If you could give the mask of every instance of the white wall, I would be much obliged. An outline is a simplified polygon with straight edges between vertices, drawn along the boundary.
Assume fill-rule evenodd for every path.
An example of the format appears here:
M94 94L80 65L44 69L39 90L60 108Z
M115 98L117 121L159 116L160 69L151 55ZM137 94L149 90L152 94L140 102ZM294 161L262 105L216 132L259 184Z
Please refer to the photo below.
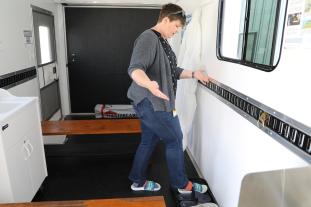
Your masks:
M57 15L56 9L56 5L53 0L11 0L2 2L0 8L0 75L2 75L23 69L35 66L36 64L34 44L33 21L31 4L50 11L55 15ZM15 95L22 96L39 96L39 80L40 75L38 72L38 77L8 90ZM23 32L24 30L28 30L32 31L31 44L27 44ZM47 82L51 80L49 73L46 75Z
M28 0L23 1L19 0L13 0L9 1L5 1L5 3L1 3L0 10L0 75L2 75L23 69L35 66L34 48L32 44L26 44L23 32L25 30L32 30L32 24L31 11L29 7L30 3ZM38 85L36 79L33 79L31 84L27 82L21 85L21 87L16 88L9 91L17 95L23 95L38 96Z
M207 179L212 191L221 207L236 207L238 203L241 181L247 173L305 166L309 164L277 142L213 96L205 88L200 86L197 90L197 109L195 118L192 138L189 142L188 146L203 175ZM216 54L217 21L218 15L218 0L213 0L204 6L196 7L202 10L202 47L203 59L209 75L218 81L306 125L311 126L310 113L311 98L308 91L311 87L308 80L311 75L308 59L311 53L310 49L298 48L294 49L288 48L282 50L281 60L277 68L271 72L265 72L248 67L218 60Z
M32 26L31 14L29 6L30 4L28 0L13 0L9 1L1 2L0 11L0 45L0 75L16 71L22 69L34 66L35 65L33 53L33 44L28 45L25 43L25 39L23 35L23 30L31 30Z
M30 67L36 66L34 38L32 11L31 5L33 5L52 12L55 18L55 27L56 33L59 33L58 12L57 7L60 5L56 5L53 0L11 0L1 3L0 10L0 75L6 74ZM53 73L53 67L55 66L60 70L57 63L44 66L45 74L42 74L42 69L37 69L37 76L38 77L24 83L9 89L12 94L18 96L34 96L39 97L40 93L39 88L50 83L54 80L55 76ZM64 136L50 136L49 138L45 138L45 143L63 143L64 139ZM23 34L23 30L32 30L32 44L26 44ZM59 56L59 53L63 56L63 52L59 52L60 45L58 40L56 40L58 59L61 64L63 58ZM53 117L53 120L59 119L61 116L59 112Z

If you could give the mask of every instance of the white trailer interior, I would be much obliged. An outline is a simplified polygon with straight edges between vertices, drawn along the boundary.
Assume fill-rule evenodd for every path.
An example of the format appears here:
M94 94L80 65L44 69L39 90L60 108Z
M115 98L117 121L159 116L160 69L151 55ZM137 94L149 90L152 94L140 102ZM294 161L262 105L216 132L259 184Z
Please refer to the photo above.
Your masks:
M300 13L302 19L307 23L311 21L310 6L310 0L282 0L280 4L280 12L275 51L274 69L269 72L247 65L220 59L218 53L219 6L222 1L214 0L139 1L121 0L117 1L100 0L96 1L68 0L7 0L0 3L0 77L27 68L36 67L37 77L7 90L17 96L40 96L40 89L52 83L55 79L59 80L61 109L50 118L56 120L71 113L67 63L66 35L64 7L68 5L103 7L152 7L171 2L181 5L192 18L185 31L170 41L178 56L179 65L188 69L204 68L214 85L208 87L190 80L178 81L177 104L180 114L180 119L184 134L184 144L198 170L207 181L220 207L253 206L311 206L310 190L311 178L310 174L311 134L311 99L309 94L310 82L311 29L303 26L303 22L292 26L288 21L291 14ZM37 63L33 30L33 6L46 10L54 16L57 60L43 67L37 67ZM304 134L306 139L303 149L293 142L265 126L265 120L256 120L216 92L215 86L225 89L257 107L261 107L262 111L275 116ZM228 15L223 23L223 44L227 49L222 50L224 56L228 57L236 53L240 21L240 13L245 1L233 1L225 0ZM62 144L64 137L46 138L45 143L56 142ZM29 43L24 31L31 31ZM52 70L57 67L57 72Z

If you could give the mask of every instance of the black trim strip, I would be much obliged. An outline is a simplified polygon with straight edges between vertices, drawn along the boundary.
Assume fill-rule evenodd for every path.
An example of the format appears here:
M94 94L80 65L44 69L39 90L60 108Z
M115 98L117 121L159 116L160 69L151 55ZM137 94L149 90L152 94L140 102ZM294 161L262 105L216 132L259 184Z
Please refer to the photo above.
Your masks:
M0 76L0 88L8 89L21 84L30 80L36 77L37 77L37 72L35 66L28 68L14 72L3 75Z
M207 85L200 83L215 94L217 98L226 103L232 108L265 132L278 141L286 147L311 164L311 128L269 107L264 105L253 99L248 97L241 93L236 91L225 85L216 81L211 79Z

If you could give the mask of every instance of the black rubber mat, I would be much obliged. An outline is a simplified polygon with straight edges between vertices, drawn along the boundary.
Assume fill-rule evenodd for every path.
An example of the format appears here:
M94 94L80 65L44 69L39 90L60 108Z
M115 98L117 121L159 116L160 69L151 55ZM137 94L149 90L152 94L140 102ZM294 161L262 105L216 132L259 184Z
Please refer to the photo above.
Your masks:
M171 207L175 206L175 202L169 186L168 175L164 150L164 144L160 143L157 147L153 155L148 172L149 178L158 182L162 185L161 191L156 193L133 193L130 188L131 183L128 179L128 175L131 167L135 151L140 138L131 137L137 141L137 144L133 141L129 142L120 138L116 139L113 137L108 138L106 137L101 138L103 142L99 142L100 135L92 137L83 136L84 140L81 137L71 138L70 141L63 145L49 145L45 146L47 157L48 176L44 182L42 188L32 201L72 200L83 199L110 198L121 197L131 197L157 195L161 195L165 196L166 206ZM196 177L198 176L187 155L185 155L186 159L186 170L189 177Z
M175 199L170 189L168 174L165 157L165 147L163 143L159 143L153 154L148 171L148 178L156 181L160 183L163 189L156 193L136 193L130 190L131 183L128 178L135 152L140 140L140 134L121 134L119 135L83 135L69 136L65 144L59 145L46 145L45 149L48 172L48 176L45 180L40 190L32 201L46 201L67 200L90 199L126 197L133 197L157 195L162 195L164 196L167 207L175 207ZM186 170L188 177L199 177L186 152L185 157Z

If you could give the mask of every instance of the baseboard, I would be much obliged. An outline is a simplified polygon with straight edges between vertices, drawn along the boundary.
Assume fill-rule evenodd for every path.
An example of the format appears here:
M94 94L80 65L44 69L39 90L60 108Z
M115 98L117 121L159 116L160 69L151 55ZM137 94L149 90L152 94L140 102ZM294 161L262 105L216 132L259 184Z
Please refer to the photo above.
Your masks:
M189 156L190 159L192 163L200 178L204 178L202 173L194 158L194 157L191 152L189 148L187 147L186 146L186 151Z

